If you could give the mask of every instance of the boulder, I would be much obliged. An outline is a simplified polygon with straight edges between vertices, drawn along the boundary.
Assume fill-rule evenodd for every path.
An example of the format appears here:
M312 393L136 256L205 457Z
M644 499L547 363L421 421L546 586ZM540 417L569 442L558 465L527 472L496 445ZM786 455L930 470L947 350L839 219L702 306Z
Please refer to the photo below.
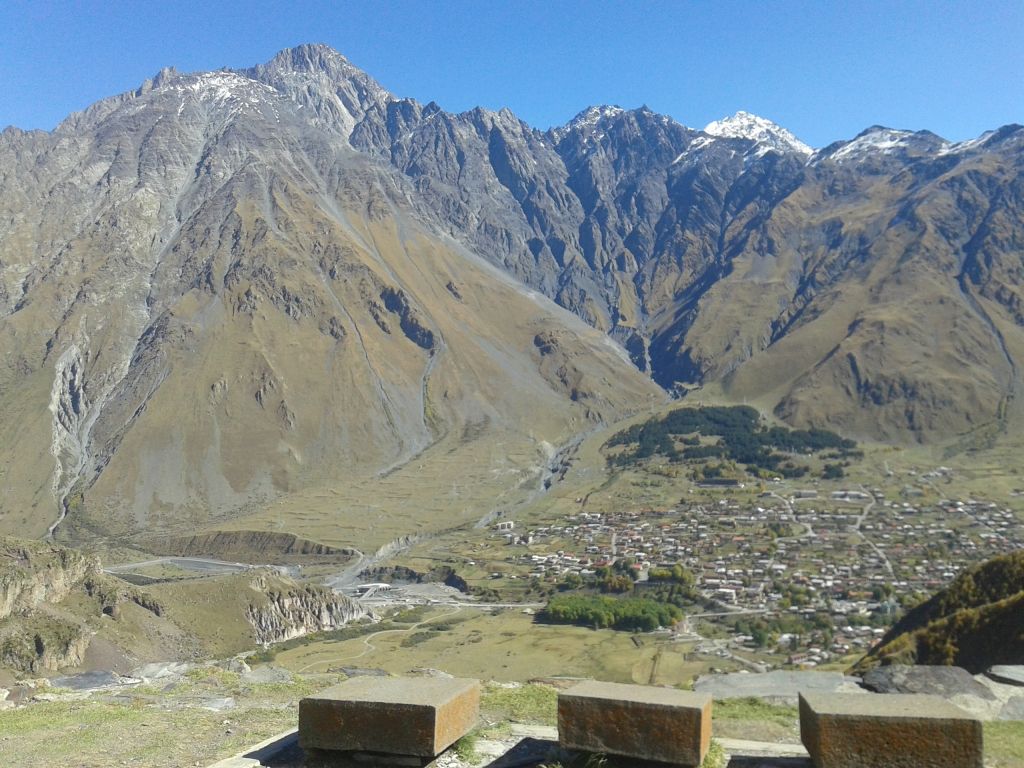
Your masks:
M929 666L891 665L872 669L863 676L862 685L869 690L878 693L928 694L948 698L963 694L977 697L986 700L994 700L995 696L989 689L982 685L964 668L949 666Z
M250 671L250 666L241 658L235 657L229 659L221 660L214 662L214 666L229 672L232 672L240 675L244 675Z
M200 700L198 704L200 708L216 712L226 711L232 709L236 706L236 700L232 697L208 697Z
M998 719L1006 721L1024 721L1024 696L1014 696L1006 701L999 712Z
M293 676L291 672L284 668L272 666L258 666L247 671L241 674L241 678L244 682L252 684L272 684L287 683L293 681Z
M149 683L156 680L181 677L196 665L183 662L151 662L143 665L132 671L132 676L143 679L144 682Z

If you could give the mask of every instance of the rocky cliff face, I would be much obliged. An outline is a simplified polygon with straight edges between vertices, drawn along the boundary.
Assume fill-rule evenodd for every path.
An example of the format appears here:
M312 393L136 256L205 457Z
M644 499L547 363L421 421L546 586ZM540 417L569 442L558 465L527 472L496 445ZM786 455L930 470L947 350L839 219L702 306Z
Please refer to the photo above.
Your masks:
M14 633L0 627L0 666L28 673L37 674L64 669L81 665L92 638L87 627L76 622L61 621L45 616L37 616L30 620L21 622Z
M147 542L148 551L167 555L182 556L205 556L241 562L270 563L286 560L291 562L302 559L329 559L335 562L353 556L353 551L335 548L290 534L265 531L246 531L242 530L178 537Z
M792 423L831 426L860 436L931 441L1004 429L1016 403L1021 335L1018 245L1024 237L1021 169L1024 164L1024 128L1010 125L969 142L952 144L933 134L875 127L815 152L780 127L745 112L694 131L646 109L590 108L564 127L541 133L506 112L476 110L458 115L396 99L370 112L351 134L352 145L386 160L416 183L421 211L525 282L621 342L637 367L678 392L714 382L736 397L756 399Z
M2 538L0 542L0 665L34 673L44 670L51 670L80 664L90 641L90 632L83 622L59 609L59 605L74 592L88 592L90 582L99 577L100 565L97 559L51 543Z
M74 590L82 587L86 579L99 573L100 565L97 559L73 550L47 543L27 541L4 537L0 542L0 621L19 611L27 612L43 604L55 604L61 602Z
M340 627L365 615L365 611L356 601L325 588L313 585L300 585L290 580L269 576L260 576L252 582L252 588L261 595L246 608L246 616L255 631L256 641L261 644L279 642L311 633Z

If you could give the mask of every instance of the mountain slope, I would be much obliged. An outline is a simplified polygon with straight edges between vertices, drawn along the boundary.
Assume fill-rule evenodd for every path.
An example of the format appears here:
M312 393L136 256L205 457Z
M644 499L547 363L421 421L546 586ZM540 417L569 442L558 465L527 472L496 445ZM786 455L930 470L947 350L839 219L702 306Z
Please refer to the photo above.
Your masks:
M562 128L536 131L507 110L454 113L393 95L328 47L305 44L251 69L185 74L166 69L135 91L101 101L48 133L5 130L0 140L0 471L14 481L0 505L0 528L39 535L51 528L73 537L175 533L176 528L280 530L343 547L356 535L377 546L401 535L479 519L535 491L556 447L581 432L662 399L662 387L682 393L699 388L766 407L793 424L829 427L859 437L979 445L1019 423L1018 360L1023 352L1020 251L1024 238L1024 129L1012 125L957 145L930 134L877 127L814 152L772 122L742 112L698 132L645 108L591 107Z
M912 610L896 624L857 666L864 670L879 663L953 664L979 674L995 664L1024 664L1024 551L990 560L961 574L946 588Z
M256 71L183 75L166 71L137 92L106 101L70 118L51 134L5 131L0 146L4 312L0 328L6 363L0 371L4 473L20 480L3 501L3 527L41 535L64 508L75 536L170 532L251 513L300 491L387 473L447 440L449 449L473 442L464 432L509 444L510 474L490 490L514 487L546 461L548 449L597 421L616 418L662 396L603 336L418 221L407 203L411 191L403 179L346 144L350 124L387 94L334 54L311 47L286 53ZM473 507L453 512L447 524L483 513Z
M755 399L792 423L835 427L861 436L900 441L984 441L1005 428L1016 403L1020 334L1018 254L1023 235L1020 191L1024 130L1012 125L968 143L951 144L932 134L872 127L851 141L834 144L813 154L790 133L763 119L743 112L695 132L647 109L589 108L564 127L540 133L507 112L476 110L458 115L399 99L370 112L352 134L352 144L391 163L415 182L424 214L521 279L621 342L637 365L669 389L713 385L735 398Z

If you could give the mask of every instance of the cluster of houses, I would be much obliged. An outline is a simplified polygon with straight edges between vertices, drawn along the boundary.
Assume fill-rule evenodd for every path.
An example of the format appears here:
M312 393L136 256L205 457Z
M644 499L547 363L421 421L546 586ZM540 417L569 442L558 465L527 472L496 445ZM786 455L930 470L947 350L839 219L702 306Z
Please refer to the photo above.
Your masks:
M899 611L895 596L932 592L948 583L963 568L1024 545L1024 526L1012 511L988 501L944 499L932 505L886 500L880 489L836 491L823 500L813 491L796 491L784 498L772 492L749 503L727 498L714 503L683 503L671 508L603 513L582 511L557 522L518 532L511 520L499 523L495 530L513 548L505 560L520 572L524 566L531 577L550 582L591 575L599 568L628 558L636 581L644 582L651 567L683 566L693 573L702 597L728 610L764 611L764 615L829 613L835 628L830 634L801 637L799 645L784 635L779 645L793 648L793 663L812 665L872 645ZM735 636L737 644L749 643L749 638Z

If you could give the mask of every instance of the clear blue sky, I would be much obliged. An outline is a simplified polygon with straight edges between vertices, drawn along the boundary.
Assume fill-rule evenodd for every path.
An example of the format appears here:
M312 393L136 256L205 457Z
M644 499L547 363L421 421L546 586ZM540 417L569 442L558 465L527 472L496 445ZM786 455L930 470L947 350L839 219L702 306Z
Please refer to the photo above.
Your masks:
M834 2L761 1L669 2L636 0L577 2L563 0L316 2L199 2L3 0L0 4L0 125L50 129L68 114L106 96L134 88L166 64L184 71L246 66L269 59L278 50L304 42L327 42L397 95L436 101L448 110L507 106L537 128L562 124L587 105L609 103L632 108L644 104L695 128L742 108L775 120L815 147L852 136L871 124L933 131L958 141L1010 122L1024 122L1024 0L973 2L843 0Z

